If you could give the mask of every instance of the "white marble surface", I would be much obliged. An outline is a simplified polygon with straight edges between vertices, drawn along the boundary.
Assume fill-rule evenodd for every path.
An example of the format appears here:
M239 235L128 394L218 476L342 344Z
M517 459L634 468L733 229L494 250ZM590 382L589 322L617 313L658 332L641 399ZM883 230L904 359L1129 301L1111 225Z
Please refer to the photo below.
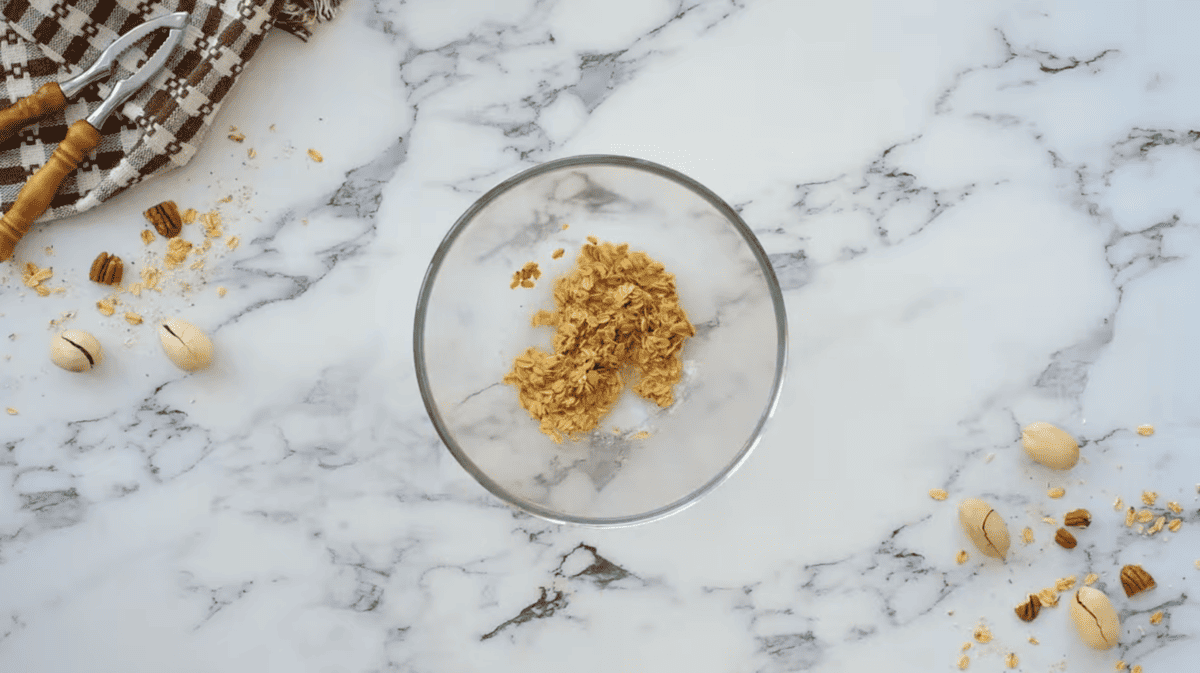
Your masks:
M1022 671L1105 671L1122 659L1150 673L1186 671L1200 655L1199 359L1200 207L1200 83L1197 3L803 3L780 0L570 0L353 0L306 45L282 33L265 42L218 120L247 134L241 146L215 133L188 167L78 218L36 229L16 258L52 267L59 292L43 299L22 286L15 264L0 266L0 406L18 414L0 414L0 671L464 671L468 670L703 671L951 671L981 619L996 639L969 649L970 670L1000 671L1013 651ZM640 156L691 174L737 207L772 256L788 302L791 362L780 407L757 451L733 478L691 509L650 525L609 531L554 525L516 513L479 488L441 446L420 403L410 358L413 304L427 261L456 216L497 181L545 159L595 152ZM121 300L148 320L178 314L210 332L220 355L212 370L184 376L162 357L152 330L95 311L103 289L84 278L99 249L143 263L139 212L164 196L200 210L217 208L242 245L172 279L164 291ZM1011 611L1025 592L1095 571L1125 621L1119 648L1093 652L1074 636L1061 604L1025 625ZM954 502L974 495L992 500L1015 533L1030 525L1037 541L1015 544L1007 562L953 558L970 544L957 525ZM1057 423L1083 439L1081 465L1063 475L1030 463L1017 442L1019 426L1037 419ZM92 331L107 347L105 364L87 376L58 371L47 359L48 321L73 310L65 326ZM1112 500L1136 501L1144 488L1183 505L1182 529L1149 537L1125 526ZM1072 552L1057 548L1043 519L1082 505L1096 516ZM1158 589L1126 599L1115 574L1124 563L1141 563L1158 579ZM947 503L927 497L934 486L950 491Z

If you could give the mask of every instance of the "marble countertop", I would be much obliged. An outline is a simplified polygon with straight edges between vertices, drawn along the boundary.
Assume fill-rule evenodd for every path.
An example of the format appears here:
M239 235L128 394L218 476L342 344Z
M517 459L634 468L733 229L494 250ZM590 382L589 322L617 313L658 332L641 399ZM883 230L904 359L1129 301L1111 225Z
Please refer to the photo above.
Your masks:
M1107 671L1121 660L1151 673L1181 672L1200 657L1200 355L1196 288L1200 286L1200 83L1197 3L793 2L782 0L408 0L352 0L306 44L280 33L263 43L193 163L76 218L34 228L16 259L54 268L47 298L23 286L16 263L0 264L0 528L0 671L527 671L956 671L964 655L971 671ZM790 360L781 402L758 447L734 477L690 509L643 527L596 529L551 524L508 508L477 485L440 444L420 401L411 358L414 299L431 255L457 216L495 183L542 161L588 152L640 156L690 174L737 208L772 258L789 310ZM106 291L85 277L100 248L141 266L162 257L162 239L143 247L141 211L165 197L202 212L216 210L238 246L214 245L202 267L168 274L160 292L123 293L113 317L96 310ZM1118 647L1092 651L1074 634L1065 601L1026 624L1012 610L1026 594L1093 572L1123 619ZM210 370L185 375L162 356L153 323L178 315L209 332L219 355ZM959 528L955 504L971 496L992 502L1014 536L1007 563L982 556ZM1030 462L1018 442L1021 426L1044 419L1080 438L1082 461L1067 473ZM62 328L90 330L106 347L97 371L73 375L50 364L47 341ZM1052 541L1064 512L1084 506L1094 518L1071 551ZM1123 564L1142 564L1158 588L1126 598L1117 575ZM1183 521L1176 531L1124 525L1128 505ZM242 144L224 138L227 125L246 134Z

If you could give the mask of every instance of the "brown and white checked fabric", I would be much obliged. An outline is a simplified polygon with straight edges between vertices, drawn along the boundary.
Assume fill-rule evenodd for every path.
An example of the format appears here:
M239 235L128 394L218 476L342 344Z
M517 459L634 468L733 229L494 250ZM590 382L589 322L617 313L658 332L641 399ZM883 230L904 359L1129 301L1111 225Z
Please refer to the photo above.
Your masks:
M103 124L100 143L63 182L41 222L66 217L90 209L147 178L186 164L195 154L219 108L268 31L277 26L304 39L312 22L332 18L339 0L11 0L0 0L0 107L10 105L50 81L63 82L85 70L112 41L140 23L179 10L192 14L183 39L162 70ZM124 53L114 76L85 89L62 111L24 129L0 145L0 212L7 212L27 179L46 162L56 146L65 138L69 125L94 111L119 79L129 76L165 40L166 30L159 30Z

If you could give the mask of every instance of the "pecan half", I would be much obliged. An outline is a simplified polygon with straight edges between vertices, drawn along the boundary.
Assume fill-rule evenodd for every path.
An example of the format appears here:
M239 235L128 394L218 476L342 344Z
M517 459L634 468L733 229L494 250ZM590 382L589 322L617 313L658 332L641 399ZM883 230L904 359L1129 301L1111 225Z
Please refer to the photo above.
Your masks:
M1076 509L1066 514L1064 518L1064 523L1066 526L1086 528L1091 524L1091 517L1090 512L1086 509Z
M173 201L164 201L145 211L144 216L164 238L172 238L180 234L182 226L182 218L177 206Z
M1076 547L1077 542L1074 536L1064 528L1060 528L1056 531L1055 542L1066 549L1072 549Z
M1039 598L1036 594L1030 594L1027 599L1015 608L1015 613L1022 621L1029 622L1033 621L1039 614L1041 607L1041 602Z
M123 276L123 262L119 257L102 252L97 257L92 264L89 275L90 280L99 283L109 285L119 285Z
M1139 565L1133 564L1123 566L1120 572L1120 578L1126 594L1129 597L1146 590L1153 589L1156 585L1152 576Z

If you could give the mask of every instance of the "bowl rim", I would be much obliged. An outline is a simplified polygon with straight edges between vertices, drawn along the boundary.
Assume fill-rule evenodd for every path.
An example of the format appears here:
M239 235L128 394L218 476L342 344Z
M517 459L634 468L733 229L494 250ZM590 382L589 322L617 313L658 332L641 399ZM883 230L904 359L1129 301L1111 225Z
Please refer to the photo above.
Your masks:
M705 186L678 171L650 161L621 155L587 154L551 160L526 169L503 181L478 198L456 221L437 248L426 270L418 296L414 318L413 351L417 382L426 411L442 442L461 466L481 485L493 495L514 508L555 523L601 528L631 526L658 520L679 512L694 504L725 481L744 463L761 439L765 425L775 412L781 394L788 356L788 336L786 310L782 292L768 256L752 231L733 208ZM426 368L424 330L429 299L440 268L454 243L478 213L507 192L528 180L550 172L577 166L614 166L638 169L678 183L704 199L732 224L750 248L766 280L774 309L777 342L775 371L768 402L745 443L729 463L705 483L675 501L642 513L615 517L586 517L557 512L526 501L509 492L480 469L460 447L446 425L434 401Z

